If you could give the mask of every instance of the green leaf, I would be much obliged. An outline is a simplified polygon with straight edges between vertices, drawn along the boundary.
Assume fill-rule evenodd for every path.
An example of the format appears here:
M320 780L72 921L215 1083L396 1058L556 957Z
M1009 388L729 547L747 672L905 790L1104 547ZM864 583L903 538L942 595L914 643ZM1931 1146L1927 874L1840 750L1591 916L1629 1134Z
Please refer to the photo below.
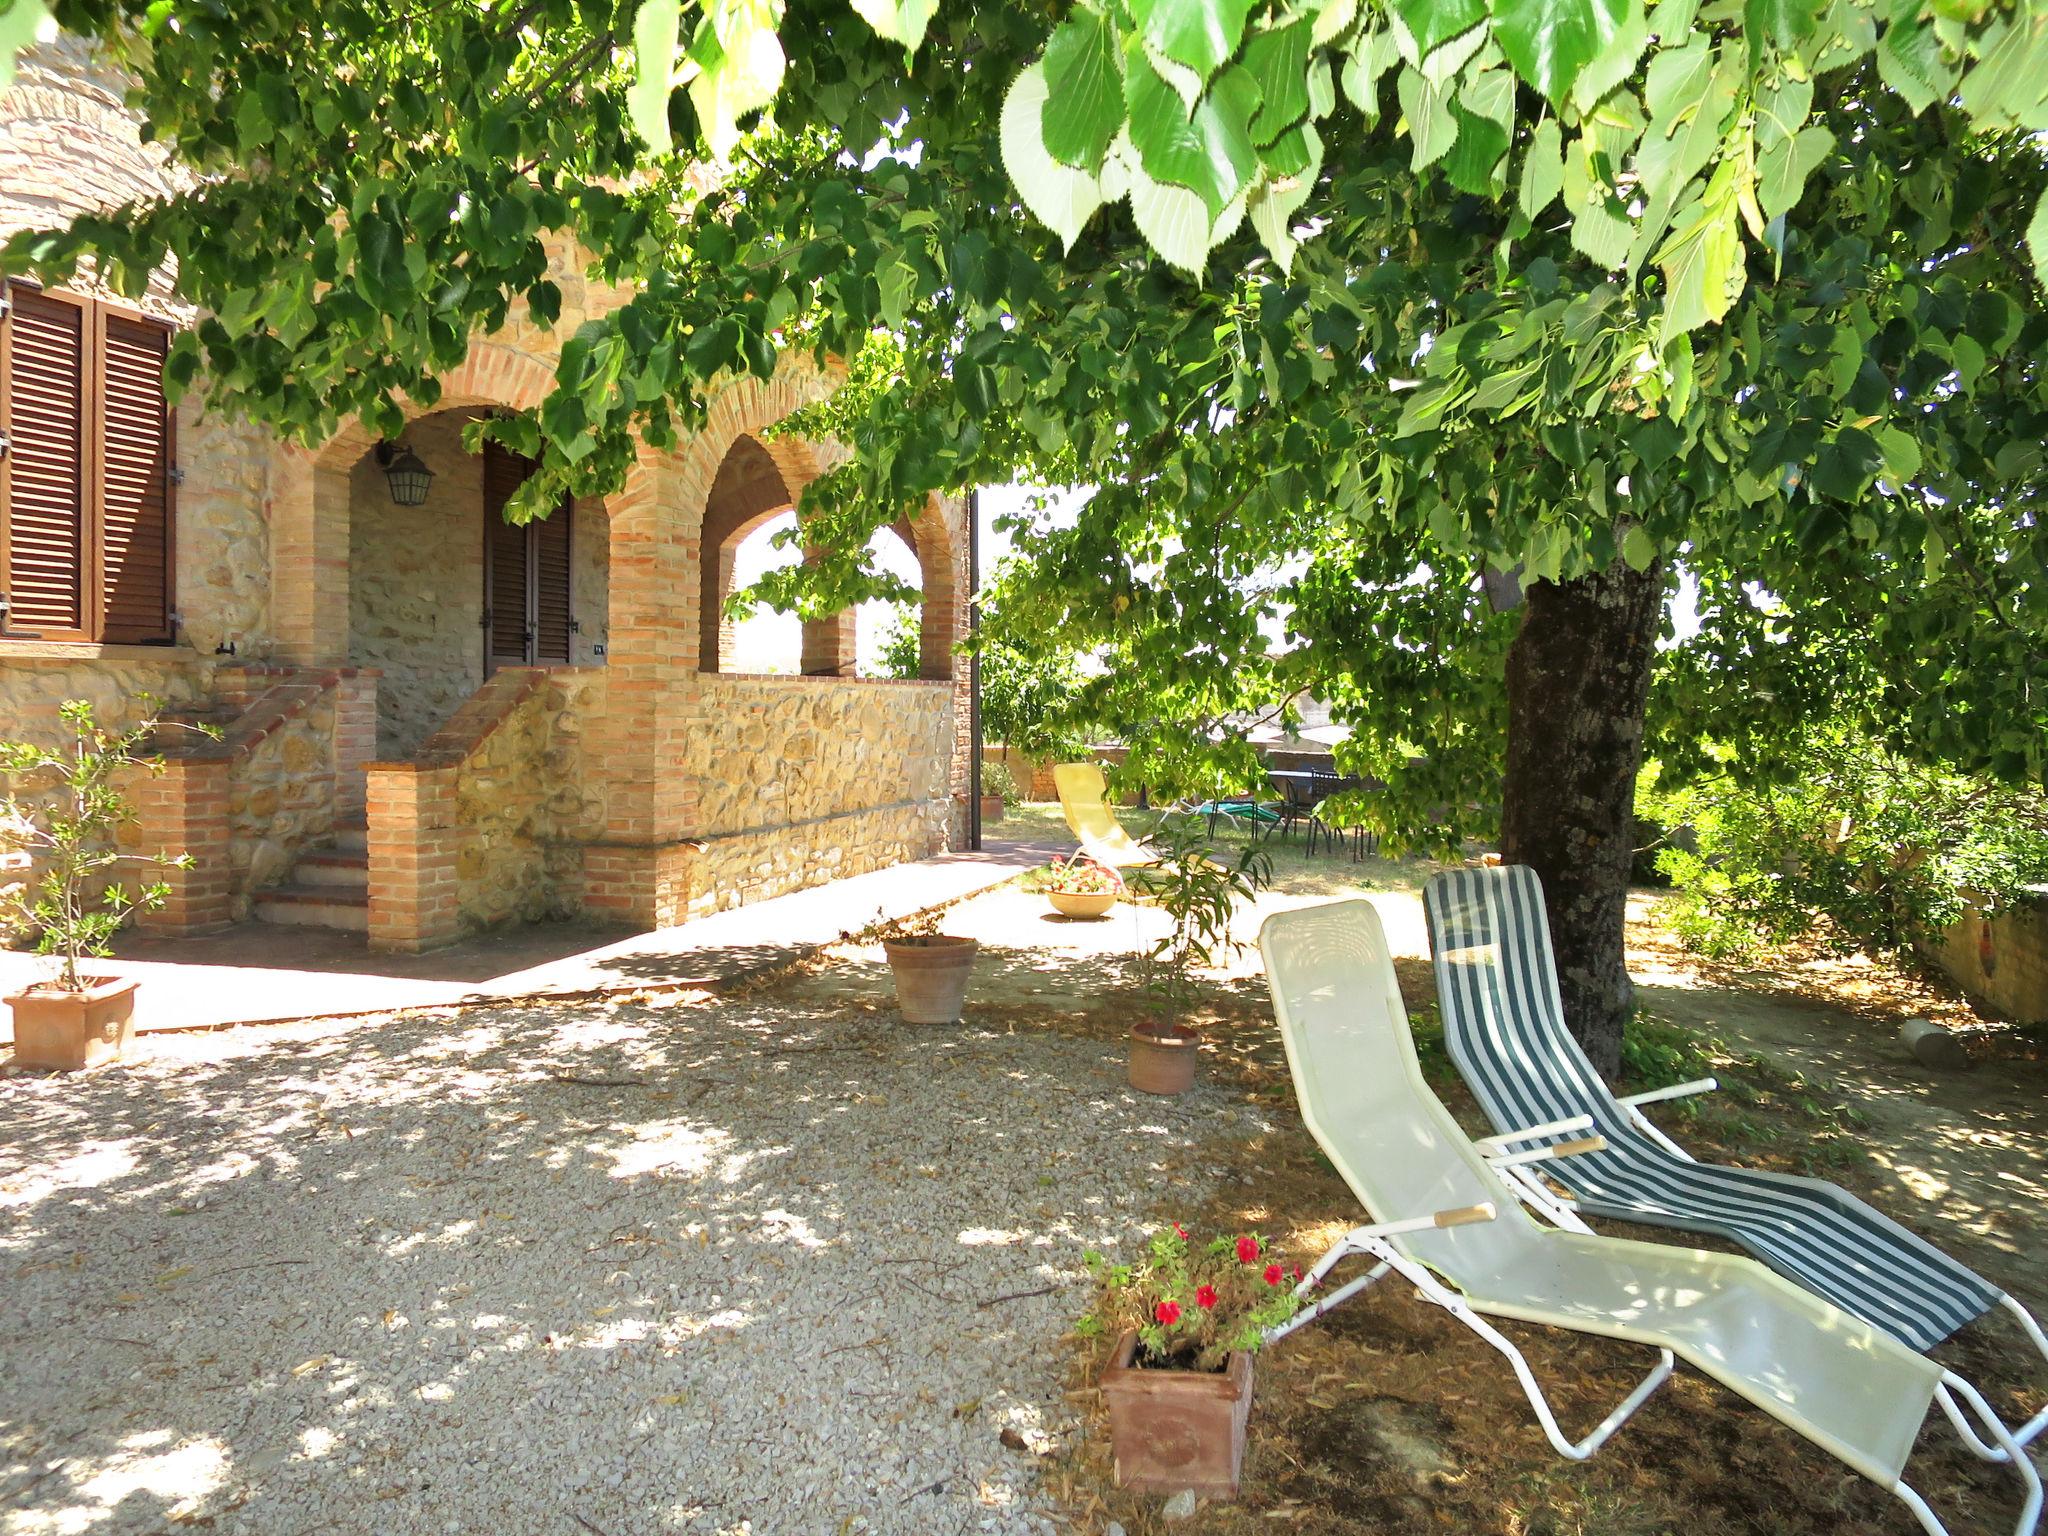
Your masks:
M1825 159L1834 146L1835 138L1831 131L1818 125L1809 125L1799 131L1795 138L1776 142L1760 155L1757 162L1759 203L1764 217L1767 221L1790 211L1798 202L1808 177Z
M1589 114L1636 72L1637 64L1648 42L1647 22L1638 2L1629 6L1622 20L1621 28L1607 44L1580 72L1572 86L1572 101L1581 113Z
M12 0L12 4L0 12L0 92L5 92L13 79L17 54L42 38L46 31L54 33L54 25L42 0Z
M1413 67L1403 66L1397 77L1397 94L1413 144L1412 169L1419 171L1440 159L1450 150L1458 131L1457 121L1450 108L1451 87L1431 84Z
M1907 432L1892 426L1879 426L1873 434L1880 446L1883 456L1885 472L1892 480L1901 485L1911 480L1922 469L1923 457L1918 442Z
M1324 151L1323 141L1313 125L1305 125L1299 130L1307 151L1307 164L1301 169L1279 177L1268 172L1248 201L1248 215L1264 246L1286 272L1291 270L1291 261L1299 243L1292 236L1291 218L1310 195L1321 167Z
M1724 164L1701 195L1680 210L1675 231L1653 259L1667 278L1661 334L1667 339L1724 318L1742 285L1741 250L1733 168Z
M1555 105L1563 105L1582 70L1625 32L1631 13L1640 22L1640 0L1491 0L1493 34L1520 76Z
M1390 32L1367 30L1346 58L1340 78L1344 91L1365 117L1368 124L1375 122L1379 114L1377 83L1381 75L1399 60L1398 46Z
M1443 43L1466 32L1486 17L1485 0L1392 0L1392 8L1412 36L1418 51L1418 60L1425 59Z
M936 0L851 0L852 9L868 23L881 38L898 43L913 54L921 44L936 6Z
M786 59L777 33L782 13L778 0L711 0L692 45L692 57L698 60L698 72L687 87L708 146L715 158L726 159L739 141L738 118L773 104L783 76Z
M1131 14L1146 42L1170 59L1194 71L1205 81L1237 52L1250 8L1249 0L1132 0Z
M1754 49L1767 40L1782 52L1793 53L1815 30L1818 7L1815 0L1744 0L1744 31Z
M1306 18L1284 26L1256 32L1245 47L1242 66L1260 90L1262 101L1250 125L1253 141L1261 145L1271 143L1280 133L1302 119L1310 109L1306 83L1311 27Z
M1207 259L1213 220L1205 201L1191 190L1154 181L1140 165L1131 169L1129 195L1133 221L1152 248L1169 263L1199 277Z
M2044 285L2048 285L2048 193L2044 193L2036 208L2027 228L2025 239L2033 258L2034 270L2038 278Z
M1125 86L1118 58L1116 34L1108 18L1084 6L1075 10L1053 33L1046 47L1043 69L1049 95L1041 116L1044 146L1056 161L1094 173L1101 170L1103 158L1125 116ZM1145 66L1155 81L1158 75Z
M1248 121L1258 103L1258 89L1241 67L1234 67L1218 77L1190 117L1182 113L1179 98L1145 58L1140 47L1129 51L1125 81L1130 117L1130 136L1146 175L1160 183L1185 187L1202 196L1212 221L1250 184L1258 163Z
M1040 127L1049 92L1042 64L1034 64L1020 72L1006 98L1000 123L999 140L1005 168L1025 207L1060 238L1067 250L1105 197L1095 174L1058 163L1046 150Z
M1533 220L1551 204L1561 190L1564 170L1561 129L1556 118L1547 117L1537 125L1525 155L1518 201L1522 212Z
M1894 7L1894 16L1879 40L1877 54L1880 77L1906 100L1916 114L1923 111L1955 89L1960 67L1946 59L1934 25L1916 19L1920 8L1916 0L1900 0Z
M1630 524L1623 538L1621 548L1622 557L1632 569L1639 572L1648 570L1658 557L1658 549L1655 540L1638 524Z
M673 146L668 119L668 103L674 75L680 20L680 0L642 0L634 20L635 76L628 90L629 115L634 129L655 155L667 154Z

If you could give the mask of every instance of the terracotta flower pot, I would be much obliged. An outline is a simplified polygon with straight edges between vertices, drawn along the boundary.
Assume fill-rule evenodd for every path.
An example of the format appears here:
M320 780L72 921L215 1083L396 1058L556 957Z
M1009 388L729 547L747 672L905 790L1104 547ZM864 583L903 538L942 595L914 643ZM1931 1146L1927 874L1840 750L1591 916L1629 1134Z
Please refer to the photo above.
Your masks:
M1130 1085L1139 1091L1160 1095L1178 1095L1190 1090L1194 1082L1198 1037L1193 1030L1181 1025L1167 1026L1148 1022L1133 1026L1130 1035L1128 1078Z
M975 939L941 935L885 942L885 947L895 980L900 1012L907 1022L927 1024L957 1023L962 1015L965 993L978 944Z
M1002 821L1006 812L1002 795L982 795L981 800L981 822L988 824Z
M1228 1498L1237 1494L1253 1388L1253 1358L1247 1353L1232 1353L1220 1373L1144 1368L1135 1365L1136 1333L1125 1333L1100 1381L1110 1416L1113 1453L1118 1483L1127 1488L1169 1493L1190 1489L1207 1497Z
M1056 912L1070 918L1099 918L1108 913L1118 900L1115 892L1080 893L1052 890L1045 893Z
M42 985L6 998L13 1017L15 1062L17 1066L49 1070L78 1070L116 1061L124 1055L132 1039L136 981L113 978L85 978L85 990L75 992Z

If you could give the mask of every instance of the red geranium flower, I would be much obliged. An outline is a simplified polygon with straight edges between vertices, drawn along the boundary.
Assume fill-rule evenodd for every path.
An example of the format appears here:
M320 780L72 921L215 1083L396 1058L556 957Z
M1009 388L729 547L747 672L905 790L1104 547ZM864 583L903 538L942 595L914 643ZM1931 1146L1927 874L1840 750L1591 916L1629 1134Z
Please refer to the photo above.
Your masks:
M1218 1294L1213 1286L1203 1285L1197 1288L1195 1299L1197 1305L1206 1311L1214 1308L1218 1300Z
M1171 1300L1159 1302L1155 1308L1155 1320L1162 1325L1170 1326L1176 1323L1181 1315L1181 1307Z
M1263 1278L1269 1286L1278 1286L1285 1276L1285 1272L1280 1264L1272 1263L1265 1268Z
M1181 1224L1177 1222L1173 1224L1173 1229L1177 1237L1184 1241L1188 1236L1187 1229Z
M1261 1253L1260 1241L1254 1236L1246 1235L1238 1238L1236 1245L1236 1254L1241 1263L1250 1265L1257 1262Z

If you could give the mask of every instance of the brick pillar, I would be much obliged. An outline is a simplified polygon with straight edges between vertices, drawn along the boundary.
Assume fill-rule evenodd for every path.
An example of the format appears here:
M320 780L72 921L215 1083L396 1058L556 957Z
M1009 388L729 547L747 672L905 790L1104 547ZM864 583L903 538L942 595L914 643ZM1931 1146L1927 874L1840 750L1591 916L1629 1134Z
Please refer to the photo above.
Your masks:
M119 871L121 880L130 884L162 882L170 887L169 901L159 909L137 913L137 924L148 932L187 937L226 928L232 920L232 874L229 815L229 763L223 755L166 759L161 773L139 774L130 794L136 814L135 849L147 855L190 855L193 863L188 868L157 868L143 864Z
M283 659L298 666L333 666L346 662L349 621L350 470L373 443L358 425L349 427L318 454L293 447L281 448L272 461L270 504L273 626L278 652Z
M380 673L375 669L360 669L343 674L336 685L334 739L334 818L337 825L353 825L365 815L367 766L377 755L377 690Z
M456 824L455 768L401 763L370 763L367 768L368 943L371 950L417 952L455 942L462 934L458 862L465 831Z
M803 622L801 672L807 676L827 676L852 677L856 675L857 644L856 633L856 609L849 608L823 619L808 619Z

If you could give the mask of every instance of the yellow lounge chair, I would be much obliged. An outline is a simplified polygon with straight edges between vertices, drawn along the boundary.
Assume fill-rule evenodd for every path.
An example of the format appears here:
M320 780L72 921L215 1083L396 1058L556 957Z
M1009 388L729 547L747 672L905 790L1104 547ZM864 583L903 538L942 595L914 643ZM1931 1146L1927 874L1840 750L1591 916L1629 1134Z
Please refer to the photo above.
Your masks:
M1118 868L1156 864L1158 855L1134 838L1120 825L1107 798L1106 782L1100 767L1092 763L1055 764L1054 775L1065 820L1085 853L1099 863Z

